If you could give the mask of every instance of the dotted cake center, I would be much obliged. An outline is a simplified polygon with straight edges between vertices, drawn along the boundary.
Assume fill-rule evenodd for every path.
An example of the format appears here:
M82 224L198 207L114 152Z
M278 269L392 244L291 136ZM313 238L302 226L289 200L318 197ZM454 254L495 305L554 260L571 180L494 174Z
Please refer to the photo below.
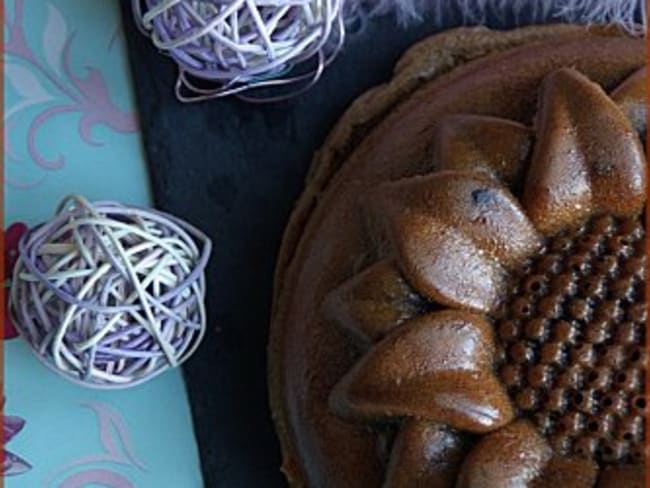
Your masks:
M593 219L576 232L562 234L548 241L542 252L525 264L513 282L511 293L495 324L500 345L499 373L521 416L531 418L558 453L591 458L602 464L640 462L643 458L644 424L646 407L645 388L646 361L645 332L646 311L645 290L645 232L641 219L617 219L605 216Z

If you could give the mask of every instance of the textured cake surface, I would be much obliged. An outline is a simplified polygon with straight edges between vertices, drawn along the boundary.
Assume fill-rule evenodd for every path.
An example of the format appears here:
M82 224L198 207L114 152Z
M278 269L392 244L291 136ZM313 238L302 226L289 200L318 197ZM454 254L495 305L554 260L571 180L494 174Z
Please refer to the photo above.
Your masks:
M532 420L559 454L591 458L602 464L638 463L643 455L643 425L646 406L644 376L647 361L645 343L646 306L645 295L646 243L643 223L637 219L620 220L602 216L592 220L577 230L551 238L543 252L526 263L513 280L507 301L495 322L503 356L499 363L500 376L521 416Z
M272 330L269 348L272 407L285 458L284 469L292 485L314 487L364 487L635 486L643 480L645 397L645 156L645 54L643 41L606 29L552 26L501 32L465 28L434 37L410 49L397 66L394 80L363 95L345 114L317 156L306 189L287 230L278 266Z

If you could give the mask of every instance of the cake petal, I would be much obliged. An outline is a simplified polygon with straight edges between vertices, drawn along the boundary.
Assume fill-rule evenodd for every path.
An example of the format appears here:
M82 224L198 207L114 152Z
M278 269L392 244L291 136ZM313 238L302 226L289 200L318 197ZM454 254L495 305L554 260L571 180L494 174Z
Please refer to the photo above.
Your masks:
M374 420L396 417L415 417L450 426L455 429L476 432L487 432L503 426L513 418L514 413L508 396L493 372L494 345L491 325L481 317L467 312L445 311L431 313L408 322L375 345L335 387L330 398L330 407L343 417Z
M647 126L647 68L643 67L637 71L628 78L611 93L611 98L621 109L638 133L643 137L645 137Z
M640 141L625 115L600 87L575 70L561 69L547 76L543 82L537 123L538 127L537 141L527 177L522 201L532 221L541 232L551 236L564 228L577 226L594 213L605 213L621 216L633 215L641 211L645 201L645 159Z
M525 420L517 420L509 425L481 439L472 449L465 458L456 484L456 488L479 488L530 487L552 457L552 450L545 440L537 431L532 424Z
M404 223L402 230L408 230L408 234L402 234L398 231L395 238L398 248L400 266L411 284L421 293L437 303L454 308L463 308L486 313L497 308L507 281L507 272L503 266L480 251L473 242L456 229L439 226L429 227L428 223L411 221L412 227L408 229L408 224Z
M517 189L521 187L525 168L532 146L532 131L525 126L513 121L487 116L460 114L447 116L438 124L434 138L434 146L433 160L435 170L482 171L504 182L508 187Z
M619 465L605 468L602 470L598 481L597 488L643 488L646 486L645 481L645 471L642 465Z
M324 311L327 317L335 322L366 345L379 340L396 327L426 310L427 302L412 289L404 279L393 260L383 260L369 267L343 284L328 295L324 303Z
M377 192L373 209L377 217L384 225L388 239L396 251L399 265L406 278L417 291L441 304L487 312L496 307L505 285L507 269L520 263L540 246L540 237L513 196L498 182L486 174L446 171L430 175L415 177L384 185Z
M468 447L467 440L459 433L433 423L412 419L408 419L401 428L394 442L383 488L446 488L454 485L461 462Z
M596 482L598 475L598 466L592 460L574 457L554 456L546 466L541 476L533 482L532 488L593 488Z

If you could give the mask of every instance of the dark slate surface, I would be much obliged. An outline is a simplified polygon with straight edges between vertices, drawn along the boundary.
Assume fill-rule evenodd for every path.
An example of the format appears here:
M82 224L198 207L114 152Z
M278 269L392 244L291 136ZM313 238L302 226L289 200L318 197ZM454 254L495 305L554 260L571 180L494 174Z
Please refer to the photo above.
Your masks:
M347 105L366 89L389 78L393 64L407 46L432 31L426 26L401 31L387 20L372 25L363 37L353 41L316 87L306 95L291 101L270 105L252 105L233 99L183 105L174 98L175 67L169 59L158 54L148 40L135 31L129 16L125 21L145 144L157 207L186 219L206 231L214 241L214 252L208 272L209 312L209 332L197 353L184 367L193 413L206 487L248 488L287 486L279 472L280 458L268 407L266 383L266 348L274 266L282 234L294 202L301 193L305 174L313 154Z
M135 28L125 0L125 23L145 144L157 207L188 220L206 231L214 240L214 252L208 271L209 332L195 356L184 368L192 408L206 488L285 487L286 483L279 472L280 456L269 412L266 385L266 348L274 266L282 234L295 200L299 196L311 157L348 104L366 89L390 78L391 70L400 53L412 43L436 31L430 19L406 30L396 27L392 18L372 22L363 34L353 39L315 88L297 99L271 105L250 105L232 98L183 106L174 97L175 68L171 60L159 54ZM513 19L489 19L491 27L506 27ZM453 13L445 20L446 28L458 24Z

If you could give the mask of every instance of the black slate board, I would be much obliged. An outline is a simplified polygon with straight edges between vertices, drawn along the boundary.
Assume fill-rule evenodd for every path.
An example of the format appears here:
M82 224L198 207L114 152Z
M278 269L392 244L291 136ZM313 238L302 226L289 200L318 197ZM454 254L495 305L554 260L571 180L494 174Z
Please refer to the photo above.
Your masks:
M173 94L176 70L172 60L159 54L134 26L128 2L123 2L125 24L144 140L157 207L186 219L206 231L214 241L214 253L208 269L208 297L209 331L198 352L184 367L201 457L205 486L211 488L283 487L287 485L279 471L281 457L269 413L266 380L266 349L274 265L285 226L295 200L299 197L312 155L349 103L368 88L389 79L395 61L409 45L436 31L432 18L406 29L398 28L391 17L371 22L366 31L348 42L344 51L311 91L293 100L269 105L251 105L232 98L188 105L178 103ZM512 18L489 19L487 25L494 28L512 27ZM449 12L444 24L445 29L459 24L457 13Z

